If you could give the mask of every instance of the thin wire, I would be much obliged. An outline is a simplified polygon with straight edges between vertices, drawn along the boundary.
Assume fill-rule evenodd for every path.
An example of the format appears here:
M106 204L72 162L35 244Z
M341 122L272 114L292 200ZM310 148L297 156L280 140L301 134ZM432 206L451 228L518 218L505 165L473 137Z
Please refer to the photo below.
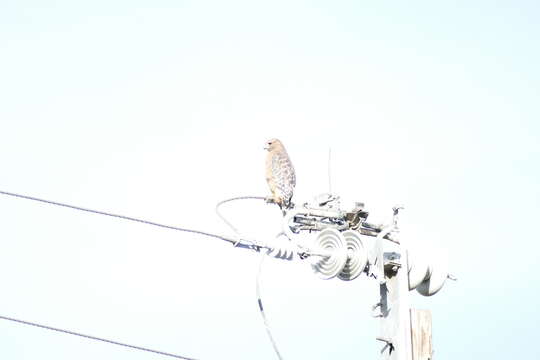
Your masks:
M328 157L328 179L329 189L329 193L332 194L332 190L331 175L331 149L329 146Z
M254 241L245 239L245 238L235 226L230 222L220 213L219 209L223 204L234 201L241 200L265 200L265 197L257 196L238 196L240 197L235 197L224 200L220 202L216 205L215 210L216 214L220 217L222 221L230 227L237 236L237 240L235 245L243 240L249 241L253 245L257 245Z
M264 260L267 255L271 250L266 251L268 252L261 251L261 258L258 271L256 278L256 294L259 308L263 321L265 328L274 350L279 360L283 359L280 353L276 343L272 335L271 330L266 317L263 306L260 290L261 275L262 271L262 267Z
M242 240L240 232L219 212L219 207L224 204L231 201L248 199L265 200L265 197L253 196L244 196L227 199L221 202L216 205L216 214L236 233L239 238L235 240L224 236L209 233L197 230L183 228L157 223L142 219L91 209L44 199L21 194L8 192L0 190L0 195L4 195L19 198L40 202L48 204L101 215L113 217L121 219L174 230L193 233L211 237L223 240L232 243L236 246L253 249L255 244L256 248L267 247L257 244L252 240L248 240L252 245L238 243ZM69 331L38 324L1 316L0 319L8 320L74 335L118 345L155 353L167 356L171 356L183 359L193 360L192 359L140 347L130 345ZM260 293L260 278L263 260L266 253L262 252L263 256L260 263L256 281L256 285L257 299L265 327L273 347L279 359L282 360L280 353L274 340L263 309Z
M263 320L264 326L274 350L279 360L283 359L280 353L276 343L272 335L270 327L264 311L261 294L260 288L262 269L264 258L273 250L266 246L252 242L254 245L269 249L266 251L261 251L261 259L259 265L258 271L256 277L256 294L258 306ZM238 237L238 240L242 239L245 240L245 239L237 228L222 215L219 211L219 207L224 204L230 202L238 200L246 200L248 199L263 200L267 199L265 197L255 196L241 196L224 200L218 203L215 210L218 216L235 232Z
M232 243L237 243L237 240L223 236L202 231L172 226L158 223L142 219L121 215L77 206L58 202L25 195L3 191L0 191L0 194L44 203L52 205L64 207L76 210L112 217L135 222L143 223L149 225L170 229L178 231L193 233L215 238L223 240ZM247 246L241 244L242 248Z
M276 354L279 360L283 360L280 353L271 331L266 316L262 302L261 291L261 280L262 266L264 258L273 250L265 246L261 246L261 244L254 244L268 249L268 251L261 251L261 260L259 264L259 270L257 271L256 284L257 303L259 306L259 310L263 319L264 327ZM266 198L262 196L239 196L219 202L216 206L216 213L226 225L227 224L238 237L239 242L241 239L246 240L245 239L238 229L219 212L219 207L224 204L232 201L241 200L266 200Z
M148 352L165 356L172 357L185 360L195 360L194 358L186 357L174 354L138 346L123 343L107 339L84 334L68 330L53 327L46 325L36 323L17 319L0 315L0 319L6 320L22 324L36 327L81 337L92 340L99 341L115 345L126 347L132 349Z

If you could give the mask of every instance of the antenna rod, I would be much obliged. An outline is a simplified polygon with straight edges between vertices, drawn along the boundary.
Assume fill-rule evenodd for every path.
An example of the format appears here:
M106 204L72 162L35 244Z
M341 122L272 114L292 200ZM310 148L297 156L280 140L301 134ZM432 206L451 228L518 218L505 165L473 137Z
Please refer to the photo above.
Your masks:
M328 154L328 177L329 193L332 194L331 174L331 147L329 147Z

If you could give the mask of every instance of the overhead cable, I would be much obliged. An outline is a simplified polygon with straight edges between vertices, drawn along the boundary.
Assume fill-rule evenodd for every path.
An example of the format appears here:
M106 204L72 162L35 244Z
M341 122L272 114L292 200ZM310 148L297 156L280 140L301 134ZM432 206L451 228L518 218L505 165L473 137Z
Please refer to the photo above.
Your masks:
M148 352L164 356L171 357L179 359L188 360L196 360L196 359L175 354L161 351L139 346L123 343L116 341L98 337L84 334L68 330L63 329L28 321L22 320L0 315L0 319L40 328L53 331L85 338L91 340L103 342L136 350Z
M220 235L197 230L184 228L162 224L138 218L91 209L59 202L30 196L17 193L8 192L0 190L0 194L3 195L29 200L72 209L85 212L101 215L112 217L159 227L178 231L192 233L215 238L232 243L244 248L251 248L251 246L240 243L238 245L238 239L235 239Z
M261 257L257 274L256 279L256 293L259 310L268 336L274 350L279 360L283 359L280 352L274 339L267 319L264 310L261 294L260 287L262 272L263 263L265 258L271 250L268 250L268 252L261 252Z
M272 334L271 329L265 314L262 299L260 288L261 288L261 278L264 259L273 249L265 245L256 243L257 242L251 241L253 245L269 249L266 251L261 251L261 257L256 277L256 295L258 307L268 336L272 346L279 360L283 360ZM265 200L265 197L255 196L240 196L224 200L218 203L215 209L217 214L233 231L238 237L238 239L246 239L237 228L222 215L219 210L220 206L226 203L239 200L246 200L250 199L261 200Z
M252 240L247 240L233 224L225 218L219 210L222 205L229 202L241 200L264 200L267 198L260 196L238 196L240 197L235 197L224 200L218 203L215 208L216 213L226 225L230 227L233 232L237 235L237 240L235 243L235 247L240 241L244 240L249 242L253 245L261 245L256 243Z

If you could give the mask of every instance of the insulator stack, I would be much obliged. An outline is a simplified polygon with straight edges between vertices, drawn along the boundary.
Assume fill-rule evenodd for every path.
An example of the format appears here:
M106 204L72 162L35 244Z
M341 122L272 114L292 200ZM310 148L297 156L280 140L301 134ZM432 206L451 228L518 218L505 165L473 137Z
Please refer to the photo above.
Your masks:
M449 275L448 270L447 262L442 256L433 254L430 255L430 261L428 262L426 256L421 252L408 249L408 261L409 289L411 290L416 289L418 293L424 296L431 296L437 293L443 286Z
M348 252L348 257L345 265L338 276L342 280L349 281L354 279L362 273L366 267L368 259L366 246L365 246L361 236L357 231L348 230L342 233L345 241Z
M271 250L269 253L269 255L279 259L288 260L292 260L297 252L297 246L287 238L283 236L281 236L274 239L266 244Z
M339 231L334 229L329 228L322 231L313 241L310 251L315 254L320 253L328 254L328 256L324 256L314 255L310 257L310 260L313 271L322 279L330 279L338 275L342 270L344 268L347 261L347 249L345 239Z

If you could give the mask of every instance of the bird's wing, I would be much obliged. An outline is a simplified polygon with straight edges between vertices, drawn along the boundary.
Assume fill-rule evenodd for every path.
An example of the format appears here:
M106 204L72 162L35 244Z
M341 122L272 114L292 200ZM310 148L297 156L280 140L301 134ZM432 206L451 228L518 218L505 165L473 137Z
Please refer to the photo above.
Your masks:
M291 162L286 152L275 152L272 157L272 171L273 179L275 183L280 196L287 200L291 198L293 194L293 189L295 185L296 181L293 167Z

